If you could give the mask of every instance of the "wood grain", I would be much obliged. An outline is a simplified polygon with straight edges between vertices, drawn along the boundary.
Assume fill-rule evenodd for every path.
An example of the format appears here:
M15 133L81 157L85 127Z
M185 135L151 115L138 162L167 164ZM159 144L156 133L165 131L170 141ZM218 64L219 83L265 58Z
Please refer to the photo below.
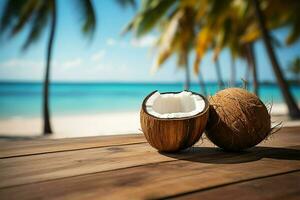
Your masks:
M239 159L234 159L230 157L216 160L211 158L204 159L200 157L189 160L180 160L171 162L152 164L117 170L78 176L24 185L0 189L0 196L12 199L23 199L42 198L46 197L49 199L97 199L101 197L101 199L136 199L144 199L163 198L183 193L188 193L194 191L207 189L221 185L247 180L253 178L268 176L291 171L300 170L300 164L299 160L290 160L266 158L257 159L247 162L240 162ZM279 153L275 150L274 155ZM230 163L234 160L235 163Z
M143 144L122 145L110 147L87 149L42 154L4 159L0 159L0 180L6 180L4 181L0 181L0 187L4 187L41 181L49 180L71 176L75 176L79 175L123 168L145 164L166 161L175 160L175 158L171 158L161 155L147 144L141 143Z
M9 156L0 158L0 199L33 199L37 198L56 199L145 199L187 196L194 199L193 194L200 194L205 191L211 191L226 187L237 185L235 189L229 188L228 190L238 190L239 185L248 181L265 180L267 185L269 176L274 176L285 173L297 174L300 169L300 128L284 128L260 146L241 153L227 153L215 147L206 140L198 142L196 146L186 151L175 154L161 154L147 144L142 136L129 136L127 142L126 137L108 137L107 141L101 137L74 139L68 139L58 140L57 149L53 140L43 140L21 142L8 142L9 144L16 143L15 148L2 141L0 145L4 144ZM298 183L285 194L293 197L292 193L299 193ZM50 144L51 148L42 149L44 144ZM299 175L293 178L293 183L299 181ZM21 146L26 150L26 154L21 154ZM241 186L246 190L248 186ZM95 140L100 143L95 144Z
M256 148L255 151L249 151L243 154L229 153L225 153L217 148L204 148L202 147L212 147L212 144L206 141L203 143L198 143L202 148L197 146L189 150L189 151L177 154L170 154L167 156L159 153L149 145L145 143L96 148L57 152L42 154L37 154L19 157L13 157L4 159L0 159L0 180L7 180L5 181L0 181L0 187L5 187L36 182L86 174L100 172L125 168L154 163L173 161L179 159L192 159L195 157L200 157L205 160L217 159L221 160L226 158L228 162L245 162L254 159L260 159L261 156L267 155L269 151L281 151L285 152L285 149L263 148ZM286 150L290 152L297 153L292 150Z
M284 199L286 200L299 199L300 195L300 189L299 191L300 181L300 171L294 172L286 173L258 179L247 181L241 183L233 184L208 190L195 192L189 194L179 195L174 198L169 198L171 199L190 200L195 199L199 199L212 200L222 198L222 200L231 200L239 197L245 200L266 200L264 199L280 200Z
M142 134L129 134L127 135L101 136L93 137L72 138L60 139L35 139L5 140L0 140L0 159L4 158L37 154L56 152L65 151L70 151L74 150L101 147L122 145L127 144L147 142ZM299 137L300 131L298 127L288 127L284 128L275 134L270 136L268 140L262 142L261 145L270 146L297 145L297 139L299 142ZM211 142L205 140L205 145ZM201 141L197 144L201 144ZM213 146L210 143L209 146ZM285 136L288 134L288 137Z
M141 143L147 142L142 134L130 134L128 135L122 135L94 137L71 138L61 139L35 139L19 140L15 141L13 140L9 141L5 140L0 140L0 158L4 158L27 155L36 154L55 152L76 150L81 149L85 149L99 147L112 146L128 144Z

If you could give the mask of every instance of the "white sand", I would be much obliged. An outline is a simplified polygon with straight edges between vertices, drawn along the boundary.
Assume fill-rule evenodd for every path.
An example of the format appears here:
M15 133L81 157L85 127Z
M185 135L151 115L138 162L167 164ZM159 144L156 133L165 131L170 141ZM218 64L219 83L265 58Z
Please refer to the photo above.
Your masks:
M79 137L101 135L123 134L134 133L141 133L140 128L139 116L139 112L137 111L135 112L104 113L99 114L89 115L54 116L52 120L52 125L55 133L50 137L56 138L75 137ZM42 125L42 120L39 118L13 118L9 119L0 119L0 137L7 136L37 136L41 135ZM300 120L292 121L287 117L287 107L283 104L274 104L272 111L272 120L275 124L283 120L283 126L300 126Z
M125 134L132 133L140 133L139 112L122 112L118 113L105 113L90 115L80 115L62 116L52 117L52 125L54 134L50 136L54 138L77 137L91 136L102 135ZM0 136L36 136L41 135L42 125L42 118L12 118L10 119L6 119L0 120Z

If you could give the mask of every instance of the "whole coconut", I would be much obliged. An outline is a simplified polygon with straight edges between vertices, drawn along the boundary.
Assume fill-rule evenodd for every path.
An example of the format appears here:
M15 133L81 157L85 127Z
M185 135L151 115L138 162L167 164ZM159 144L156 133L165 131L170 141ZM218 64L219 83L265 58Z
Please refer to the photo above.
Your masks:
M269 113L266 107L260 99L255 94L251 93L244 89L238 88L229 88L218 92L213 96L209 98L210 106L210 113L208 122L206 128L206 135L213 143L219 147L229 151L240 151L255 146L267 137L271 130L271 122Z

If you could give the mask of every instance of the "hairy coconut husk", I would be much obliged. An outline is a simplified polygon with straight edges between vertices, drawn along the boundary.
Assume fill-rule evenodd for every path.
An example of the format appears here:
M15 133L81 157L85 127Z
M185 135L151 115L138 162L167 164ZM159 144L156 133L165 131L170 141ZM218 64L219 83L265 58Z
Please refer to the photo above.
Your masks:
M208 119L209 109L209 103L207 99L203 96L199 94L193 92L193 94L199 95L203 98L205 102L205 106L204 110L196 115L190 117L174 118L168 118L170 119L163 118L159 118L147 113L145 104L147 100L154 92L153 92L144 99L140 113L140 121L142 130L147 140L151 146L162 152L174 152L182 150L192 146L200 139L203 133ZM176 93L174 92L167 92L170 93Z
M260 99L255 94L251 93L244 89L238 88L229 88L221 91L209 98L210 106L210 115L206 129L206 135L215 145L226 150L233 151L238 151L255 146L267 137L271 131L271 122L270 115L266 107Z

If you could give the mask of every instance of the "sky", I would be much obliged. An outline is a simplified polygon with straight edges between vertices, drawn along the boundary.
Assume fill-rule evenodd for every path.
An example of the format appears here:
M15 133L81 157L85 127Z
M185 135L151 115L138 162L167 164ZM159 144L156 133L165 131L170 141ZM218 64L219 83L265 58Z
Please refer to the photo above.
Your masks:
M135 39L133 34L128 34L122 37L120 34L124 27L133 17L136 11L131 8L122 8L114 1L94 1L97 18L97 28L92 41L84 37L80 30L81 26L81 18L76 9L76 4L72 0L58 1L58 20L56 36L54 43L54 48L51 72L51 81L76 82L183 82L185 77L184 70L176 68L176 57L174 56L162 66L162 68L155 73L150 73L156 51L153 47L153 45L157 37L157 32L152 32L140 39ZM49 34L49 28L45 30L40 40L33 45L25 52L21 50L22 45L27 35L28 30L27 28L13 39L1 38L0 43L0 81L41 81L44 75L46 52L46 47ZM273 71L272 70L262 42L258 41L255 46L259 76L260 81L274 81ZM286 76L290 77L287 68L288 64L297 56L300 56L300 40L292 46L276 48L276 53L282 68ZM204 58L201 64L201 68L205 81L216 81L216 74L212 60L212 54L209 52ZM230 69L230 56L228 50L221 52L220 62L224 79L228 81ZM241 60L236 60L237 72L237 81L242 79L246 71L246 63ZM282 43L288 32L287 27L273 32L273 33ZM0 14L2 15L4 1L0 1ZM197 76L192 73L192 81L197 82ZM190 63L193 63L194 55L190 55Z

